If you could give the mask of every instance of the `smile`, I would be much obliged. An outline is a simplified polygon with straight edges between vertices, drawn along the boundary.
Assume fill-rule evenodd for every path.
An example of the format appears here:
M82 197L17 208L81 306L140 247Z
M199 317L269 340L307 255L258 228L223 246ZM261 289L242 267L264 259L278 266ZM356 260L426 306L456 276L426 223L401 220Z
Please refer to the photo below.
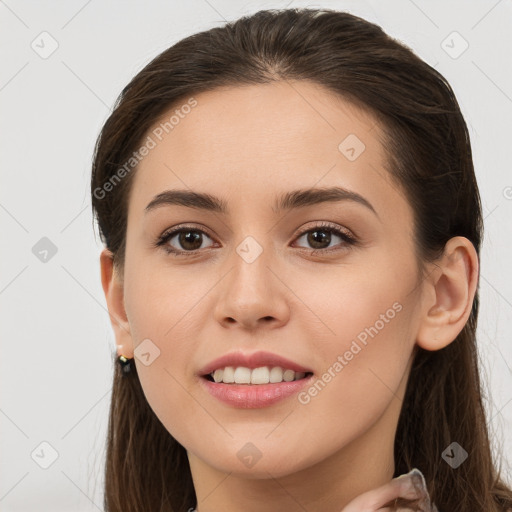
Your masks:
M287 369L277 366L272 367L264 366L252 369L241 366L235 367L229 366L215 370L205 377L216 383L233 384L262 385L272 383L290 382L302 379L311 372L297 372L291 369Z
M287 381L281 379L277 382L270 382L270 375L277 379L279 371L265 367L266 372L258 368L251 370L244 367L233 368L232 375L235 380L240 375L244 383L233 382L228 384L223 381L226 368L217 370L213 374L217 373L217 379L221 378L221 374L216 372L222 372L222 381L215 382L210 374L202 376L199 380L201 386L212 396L224 404L240 409L256 409L270 406L295 395L311 384L313 377L311 372L303 373L293 372L293 380ZM265 373L265 379L268 372L269 383L256 383L248 382L248 374L251 380L258 380ZM283 377L290 378L292 374L278 367ZM227 370L229 380L231 370Z

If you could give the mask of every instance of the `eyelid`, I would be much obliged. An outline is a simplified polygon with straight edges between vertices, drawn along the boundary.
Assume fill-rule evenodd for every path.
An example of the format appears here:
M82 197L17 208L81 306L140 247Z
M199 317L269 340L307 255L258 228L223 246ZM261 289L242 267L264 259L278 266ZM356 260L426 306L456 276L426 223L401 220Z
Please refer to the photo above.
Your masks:
M208 229L202 226L200 227L197 225L185 223L186 224L181 224L165 230L157 239L154 244L154 246L159 247L163 246L163 247L168 253L172 253L176 256L187 255L187 254L191 256L197 254L201 250L187 251L172 248L172 249L167 247L169 240L181 232L189 230L190 231L196 231L206 235L211 239L215 241L215 237L210 234Z
M342 226L332 222L328 221L310 221L314 224L311 226L302 228L294 237L300 236L306 233L316 229L320 230L321 229L328 229L333 231L337 231L341 233L349 238L356 238L356 236L348 229Z
M331 248L319 249L310 249L303 247L298 248L307 251L311 254L328 254L345 250L351 247L357 247L360 243L359 238L350 230L340 225L327 221L311 221L317 223L312 226L302 228L300 232L294 236L294 241L300 238L311 231L319 230L319 231L323 229L331 232L343 240L341 247L339 245Z
M340 244L334 248L318 249L314 249L303 247L298 248L311 254L323 253L324 254L346 250L351 246L355 246L359 245L359 239L352 231L342 226L329 221L311 221L312 225L304 227L293 236L293 242L311 231L324 229L332 232L343 240L342 248L337 248ZM182 232L187 230L199 232L206 235L211 239L215 241L215 237L211 235L208 229L203 226L200 227L194 224L185 223L185 224L175 226L164 231L157 239L153 246L159 247L163 246L165 251L176 256L188 256L192 257L209 248L187 251L171 248L167 246L170 239Z
M207 235L211 238L214 238L207 228L193 224L184 223L186 224L180 224L171 228L166 229L158 238L163 239L176 234L182 231L186 230L202 232Z

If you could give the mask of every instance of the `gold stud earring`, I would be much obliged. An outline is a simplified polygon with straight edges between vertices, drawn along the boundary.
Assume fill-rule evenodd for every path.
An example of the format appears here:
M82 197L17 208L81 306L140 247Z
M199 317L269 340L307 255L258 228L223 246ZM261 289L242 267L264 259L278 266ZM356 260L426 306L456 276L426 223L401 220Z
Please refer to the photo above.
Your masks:
M123 355L118 356L118 361L121 366L123 373L126 374L131 372L131 364L132 358L127 358Z

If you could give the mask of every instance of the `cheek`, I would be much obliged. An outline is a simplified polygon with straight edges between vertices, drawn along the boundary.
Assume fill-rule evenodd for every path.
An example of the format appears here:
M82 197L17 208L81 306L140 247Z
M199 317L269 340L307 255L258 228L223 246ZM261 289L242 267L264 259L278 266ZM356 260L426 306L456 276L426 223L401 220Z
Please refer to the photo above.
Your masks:
M408 294L411 289L409 273L405 268L399 280L390 270L390 266L382 265L380 269L375 265L371 267L348 268L329 276L315 275L313 279L303 280L301 285L294 288L307 306L302 314L298 314L294 321L303 323L302 327L311 334L311 341L315 342L315 346L323 355L322 359L327 362L337 355L350 350L355 340L363 350L372 345L372 350L366 352L378 352L382 350L392 350L393 345L407 339L408 330L404 331L411 313L406 306L412 298ZM358 350L357 346L353 350L354 354Z
M385 265L381 268L369 268L364 272L348 272L330 280L316 280L315 293L308 296L308 305L318 316L321 321L318 325L303 323L302 330L309 333L318 360L322 366L318 380L302 397L302 403L310 407L311 413L342 418L351 417L351 421L359 422L361 428L382 411L395 396L405 373L414 344L414 333L413 329L414 311L411 292L414 275L412 269L404 269L399 280L390 267Z
M188 268L178 272L170 269L163 265L149 265L147 261L141 259L139 265L135 262L127 273L125 303L130 322L132 336L136 345L144 338L151 338L162 352L167 352L172 345L173 355L179 360L182 356L182 349L184 345L188 345L192 351L194 342L197 338L196 334L205 318L201 305L211 285L206 279L196 279Z
M335 451L355 440L369 429L392 407L398 416L402 402L401 388L404 384L411 350L406 340L408 329L407 313L403 309L386 323L382 320L383 325L372 317L371 323L363 322L367 330L352 325L346 329L348 336L341 336L322 347L325 364L322 372L314 382L299 395L299 414L294 416L302 419L304 428L318 432L317 446L323 446L326 451Z
M206 315L202 304L209 287L204 279L196 282L189 276L166 273L165 268L143 268L142 260L138 267L133 263L131 269L126 267L125 305L130 324L130 328L136 356L135 360L138 375L146 398L152 409L163 424L179 441L183 425L188 425L188 419L197 414L197 404L190 396L190 379L195 369L193 364L199 341L204 338L204 324ZM143 354L150 353L148 365L144 364Z

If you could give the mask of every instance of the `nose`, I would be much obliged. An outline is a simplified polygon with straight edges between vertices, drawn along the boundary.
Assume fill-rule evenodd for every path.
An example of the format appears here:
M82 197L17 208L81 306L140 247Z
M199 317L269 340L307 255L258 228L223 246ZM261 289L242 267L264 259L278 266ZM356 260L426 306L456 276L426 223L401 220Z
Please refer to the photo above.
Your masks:
M238 327L248 330L254 330L258 328L277 328L288 322L290 314L290 310L287 298L290 292L283 280L278 276L279 272L273 268L264 250L255 261L247 262L236 251L231 259L232 269L219 285L221 291L215 310L215 318L224 327L233 328Z

